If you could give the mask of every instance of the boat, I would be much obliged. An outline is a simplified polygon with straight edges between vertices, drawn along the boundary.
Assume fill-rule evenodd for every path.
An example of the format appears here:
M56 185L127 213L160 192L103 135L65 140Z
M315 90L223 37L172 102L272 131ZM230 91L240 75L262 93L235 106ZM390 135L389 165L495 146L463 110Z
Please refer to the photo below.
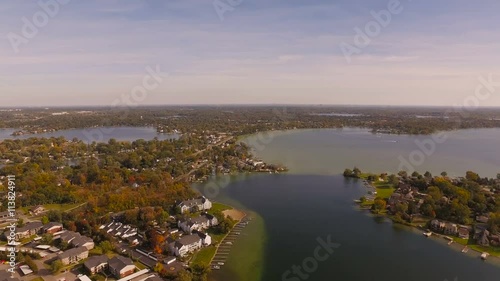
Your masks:
M217 264L221 266L222 266L226 263L222 262L218 262Z
M467 253L469 249L468 248L466 245L462 250L462 253Z
M481 254L481 258L482 260L486 260L488 257L489 255L490 254L485 252Z
M432 234L432 232L428 231L429 232L424 232L423 235L427 237L430 237Z
M221 267L217 265L213 265L212 268L213 269L219 270L220 268Z

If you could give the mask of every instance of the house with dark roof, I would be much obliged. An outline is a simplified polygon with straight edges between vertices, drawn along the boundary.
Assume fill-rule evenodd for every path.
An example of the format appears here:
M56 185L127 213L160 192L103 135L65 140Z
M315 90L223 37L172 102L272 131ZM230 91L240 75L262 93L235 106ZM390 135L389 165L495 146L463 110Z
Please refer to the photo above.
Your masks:
M200 198L182 201L178 206L181 210L182 213L189 212L203 211L208 210L212 208L212 204L211 201L204 197L200 197Z
M83 236L79 233L71 231L67 231L60 234L60 238L62 242L68 243L70 245L74 247L85 247L89 250L94 249L95 245L92 239L88 237L84 236Z
M133 274L136 268L133 262L130 258L128 258L121 256L115 256L115 257L109 260L108 263L109 270L116 278L120 279L132 274Z
M178 221L178 227L184 231L186 233L190 234L194 231L197 230L199 231L207 229L210 227L215 226L218 224L218 220L214 216L205 213L205 214L200 215L199 217L183 219Z
M30 222L25 225L22 227L16 229L16 239L18 240L26 238L36 234L39 233L43 226L42 222L36 221L38 222Z
M203 244L202 240L199 235L195 234L191 235L188 235L184 236L177 240L169 244L169 248L172 253L177 256L183 257L190 253L202 248Z
M104 271L108 266L108 257L105 255L100 255L98 256L93 256L88 259L85 261L84 266L87 271L92 275Z
M66 251L58 255L57 258L58 259L64 264L62 265L68 265L73 263L77 263L82 260L87 258L89 254L89 252L87 248L83 247L79 247L77 248L73 248Z
M61 223L55 222L50 222L46 224L42 227L42 233L53 234L55 233L63 230L63 226Z

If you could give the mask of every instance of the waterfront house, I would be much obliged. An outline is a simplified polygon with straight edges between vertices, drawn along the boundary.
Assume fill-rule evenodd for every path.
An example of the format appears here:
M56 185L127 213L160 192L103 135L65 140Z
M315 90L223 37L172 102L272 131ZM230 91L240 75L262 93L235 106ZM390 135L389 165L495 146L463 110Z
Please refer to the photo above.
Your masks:
M468 227L464 226L460 226L458 229L458 237L464 239L468 239L469 237L470 231Z
M484 246L488 246L490 245L489 238L489 234L490 234L488 230L486 229L480 233L480 234L477 240L476 239L477 244Z
M190 235L184 236L177 240L169 244L169 248L172 253L177 256L183 257L190 253L202 248L203 244L202 240L199 235L193 234L195 235Z
M189 212L203 211L208 210L212 208L212 204L211 201L204 197L200 197L200 198L183 201L179 204L178 205L178 206L181 210L182 213Z
M203 246L207 246L211 245L212 239L211 241L211 237L207 234L199 231L197 231L193 234L197 234L200 238Z
M115 256L115 257L109 260L108 264L109 270L116 278L120 279L132 274L133 274L136 268L133 262L130 258L128 258L121 256Z
M61 223L55 222L50 222L46 224L42 227L42 233L50 234L54 234L55 233L63 230L63 226Z
M458 231L458 226L455 224L447 222L446 224L445 222L444 232L445 234L450 235L457 235Z
M63 265L68 265L73 263L77 263L82 260L87 258L89 254L89 252L87 248L83 247L79 247L77 248L73 248L66 251L60 254L59 254L57 258L61 261Z
M186 233L190 234L194 231L196 230L200 231L216 225L218 224L218 219L213 216L205 213L195 218L191 218L183 219L178 222L178 227L184 231Z
M92 275L103 271L107 268L108 264L108 257L105 255L100 255L98 256L93 256L88 259L84 264L85 269Z

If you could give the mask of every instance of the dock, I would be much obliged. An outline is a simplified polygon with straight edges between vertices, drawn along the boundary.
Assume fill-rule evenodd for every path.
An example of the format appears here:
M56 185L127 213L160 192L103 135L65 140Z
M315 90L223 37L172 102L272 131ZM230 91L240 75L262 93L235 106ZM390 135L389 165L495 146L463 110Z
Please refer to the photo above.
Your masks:
M251 218L244 217L241 221L237 223L224 239L222 240L218 246L215 254L211 262L211 268L217 270L221 268L226 262L231 250L232 246L246 226L248 225L251 220Z

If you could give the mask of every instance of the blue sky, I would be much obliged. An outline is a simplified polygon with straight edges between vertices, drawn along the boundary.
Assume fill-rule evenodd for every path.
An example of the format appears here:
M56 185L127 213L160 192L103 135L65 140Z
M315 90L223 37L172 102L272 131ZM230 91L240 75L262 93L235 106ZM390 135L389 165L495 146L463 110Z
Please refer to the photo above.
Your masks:
M348 62L339 46L344 43L354 46L355 28L363 29L374 19L372 12L385 11L392 0L344 0L340 1L312 0L242 0L220 19L211 0L72 0L59 6L59 10L36 34L19 45L16 54L8 36L14 34L22 36L23 16L31 22L34 15L43 11L36 1L20 0L4 0L0 6L0 83L0 103L4 106L35 105L109 105L139 84L147 73L145 67L159 65L164 76L160 85L149 92L141 104L222 104L251 103L409 105L449 105L462 104L473 94L479 83L477 77L492 74L500 83L500 32L500 1L485 0L480 3L468 0L400 1L401 13L391 15L391 20ZM487 99L481 100L480 106L500 106L500 85ZM231 0L216 0L225 4ZM40 0L45 3L57 0Z

